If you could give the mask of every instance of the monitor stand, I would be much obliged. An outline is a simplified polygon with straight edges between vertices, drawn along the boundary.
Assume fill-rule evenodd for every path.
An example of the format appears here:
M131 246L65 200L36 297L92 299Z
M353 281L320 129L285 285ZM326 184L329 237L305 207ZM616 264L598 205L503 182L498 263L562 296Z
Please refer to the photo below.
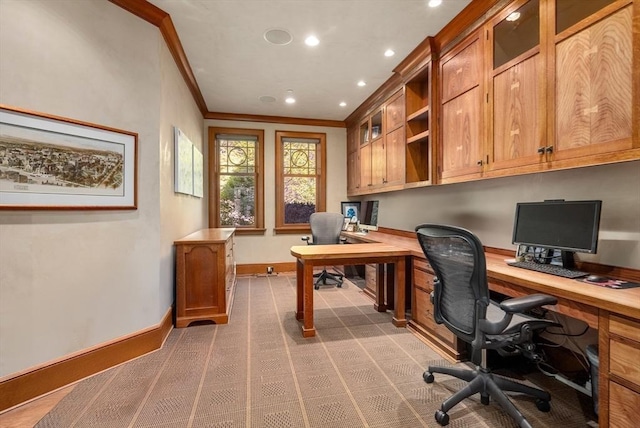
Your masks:
M567 269L574 269L575 267L574 251L569 251L561 250L561 254L562 266Z

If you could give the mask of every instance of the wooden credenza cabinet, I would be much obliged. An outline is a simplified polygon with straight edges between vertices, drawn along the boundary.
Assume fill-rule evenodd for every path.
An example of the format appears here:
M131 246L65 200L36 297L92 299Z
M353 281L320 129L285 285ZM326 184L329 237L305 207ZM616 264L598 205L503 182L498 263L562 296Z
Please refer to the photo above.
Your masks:
M210 321L220 324L227 323L232 302L235 283L234 238L235 228L221 228L217 229L204 229L191 234L174 242L176 250L176 328L186 327L193 322L200 321Z

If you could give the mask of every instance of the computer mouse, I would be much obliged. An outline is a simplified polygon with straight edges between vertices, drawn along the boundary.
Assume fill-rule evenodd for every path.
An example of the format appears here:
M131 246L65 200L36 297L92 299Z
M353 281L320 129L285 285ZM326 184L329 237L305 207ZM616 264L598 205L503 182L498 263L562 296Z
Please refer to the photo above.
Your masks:
M586 277L586 279L587 281L597 283L601 283L608 282L610 279L607 277L605 277L597 275L590 275Z

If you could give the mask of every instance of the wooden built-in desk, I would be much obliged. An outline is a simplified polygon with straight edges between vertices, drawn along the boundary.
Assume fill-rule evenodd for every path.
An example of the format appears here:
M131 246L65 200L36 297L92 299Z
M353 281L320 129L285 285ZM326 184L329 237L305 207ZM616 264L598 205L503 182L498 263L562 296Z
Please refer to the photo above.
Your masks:
M598 330L599 360L599 428L637 426L640 416L640 324L640 288L622 289L611 289L551 275L510 266L504 260L509 257L504 250L486 251L487 276L490 290L511 297L539 293L555 296L559 300L556 305L544 307L584 321L590 326ZM389 233L370 232L366 235L342 232L349 242L373 242L384 243L407 249L412 255L412 269L409 273L412 298L411 318L407 324L445 356L455 359L463 354L445 334L451 334L433 321L428 297L429 283L433 276L415 234L389 229ZM593 265L599 274L607 274L640 283L640 272L630 269ZM415 312L425 310L424 314Z
M313 266L338 265L348 265L368 263L390 263L395 264L394 275L394 311L393 324L399 327L406 327L405 308L405 259L412 254L409 250L391 245L380 243L370 244L336 245L317 245L295 246L291 247L291 254L296 257L297 304L296 319L303 320L302 337L315 337L315 330L313 322ZM382 282L378 280L375 309L382 312L386 310Z

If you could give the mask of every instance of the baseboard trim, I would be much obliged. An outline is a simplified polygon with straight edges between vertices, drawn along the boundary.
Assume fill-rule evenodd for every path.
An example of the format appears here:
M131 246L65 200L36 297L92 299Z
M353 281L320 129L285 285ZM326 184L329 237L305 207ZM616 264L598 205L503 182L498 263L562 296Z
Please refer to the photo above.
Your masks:
M0 380L0 412L1 412L72 383L132 359L161 348L173 326L173 308L169 309L158 325L64 357L54 361L9 376Z
M273 273L292 272L296 272L296 266L295 262L284 262L280 263L271 263L249 264L238 264L236 267L236 271L237 275L250 275L267 274L267 268L271 266L274 268Z

